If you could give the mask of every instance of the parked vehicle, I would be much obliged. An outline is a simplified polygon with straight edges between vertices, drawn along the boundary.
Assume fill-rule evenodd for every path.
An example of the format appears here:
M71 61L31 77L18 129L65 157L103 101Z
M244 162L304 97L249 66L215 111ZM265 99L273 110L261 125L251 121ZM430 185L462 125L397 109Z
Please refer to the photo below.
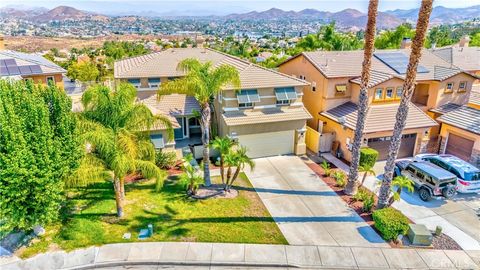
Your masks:
M416 162L406 160L396 161L395 176L402 175L411 179L418 190L419 196L423 201L428 201L435 197L442 197L449 199L456 195L457 177L453 174L429 162L422 161Z
M458 177L458 192L465 193L480 193L480 169L465 161L459 158L452 155L420 154L414 157L414 161L427 161L432 163L454 174Z

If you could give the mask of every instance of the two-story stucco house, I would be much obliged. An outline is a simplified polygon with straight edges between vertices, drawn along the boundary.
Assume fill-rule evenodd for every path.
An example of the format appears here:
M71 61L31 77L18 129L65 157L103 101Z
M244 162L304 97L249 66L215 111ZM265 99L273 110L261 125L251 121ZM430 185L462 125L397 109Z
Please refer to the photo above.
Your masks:
M48 60L39 55L31 54L8 50L0 50L0 77L9 77L27 80L33 80L33 82L41 84L46 84L51 81L63 89L63 74L67 73L63 68Z
M215 66L226 64L233 66L238 70L240 76L241 88L237 90L227 86L222 93L215 98L213 118L218 136L229 136L238 140L240 144L246 146L251 157L259 157L283 154L304 154L306 150L304 134L307 120L312 117L302 104L303 88L308 84L303 80L262 67L232 56L209 49L199 48L186 48L184 49L170 49L160 52L123 60L115 62L114 75L117 82L123 81L132 83L138 90L138 98L150 107L154 113L160 113L165 114L172 118L175 128L175 141L162 142L171 147L177 142L190 139L200 131L198 121L194 116L194 111L199 109L194 98L183 95L172 95L164 97L158 102L155 95L159 86L166 81L184 76L183 72L177 68L181 61L188 58L195 58L203 62L210 62ZM156 134L164 134L164 129L160 128L152 132Z
M278 67L281 72L301 78L311 83L311 86L305 87L303 101L305 106L312 115L312 119L308 120L308 126L323 133L334 133L335 139L339 143L341 155L347 160L351 159L350 145L356 127L357 107L360 88L360 80L363 58L363 51L326 51L304 52L287 60ZM467 103L468 98L475 76L456 67L425 49L418 68L415 90L412 99L405 129L403 133L402 144L399 157L407 157L425 151L434 152L438 151L439 141L438 137L440 132L439 125L434 119L443 114L452 106L460 106ZM394 126L396 114L402 92L402 87L409 59L409 48L395 50L377 50L372 59L372 67L371 78L368 91L369 103L363 139L364 144L376 149L380 152L379 160L387 158L389 145Z

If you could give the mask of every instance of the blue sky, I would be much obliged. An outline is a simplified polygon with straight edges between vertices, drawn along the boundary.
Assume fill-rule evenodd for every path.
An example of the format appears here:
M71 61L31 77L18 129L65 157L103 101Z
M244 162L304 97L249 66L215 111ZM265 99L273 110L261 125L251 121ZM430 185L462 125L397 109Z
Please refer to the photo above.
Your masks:
M299 10L307 8L330 11L338 11L347 8L354 8L365 12L368 4L368 0L301 0L297 1L293 0L270 0L266 1L258 0L220 0L214 1L190 0L186 1L180 0L175 1L169 0L142 0L138 1L132 0L27 0L20 1L2 0L0 6L23 4L29 6L39 6L51 8L61 5L66 5L85 10L108 14L153 11L160 13L166 13L170 12L192 14L205 15L209 14L222 15L237 12L245 12L255 10L260 11L275 7L287 10ZM419 7L420 0L380 0L380 10L403 9L409 9ZM440 5L448 7L463 7L475 5L480 5L480 0L436 0L433 5L438 6Z

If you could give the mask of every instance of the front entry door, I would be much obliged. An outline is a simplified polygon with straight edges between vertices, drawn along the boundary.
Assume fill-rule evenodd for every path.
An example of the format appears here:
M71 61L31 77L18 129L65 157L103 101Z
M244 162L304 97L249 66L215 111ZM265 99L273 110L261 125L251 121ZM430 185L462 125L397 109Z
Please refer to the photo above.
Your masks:
M186 117L178 117L176 119L180 126L181 127L174 130L174 134L175 140L177 140L184 139L189 137L188 126L188 122Z

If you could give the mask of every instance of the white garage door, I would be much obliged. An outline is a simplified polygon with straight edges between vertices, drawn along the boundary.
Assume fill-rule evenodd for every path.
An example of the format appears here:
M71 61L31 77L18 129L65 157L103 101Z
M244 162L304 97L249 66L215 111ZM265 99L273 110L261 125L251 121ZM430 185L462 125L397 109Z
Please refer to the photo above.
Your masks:
M272 156L276 155L289 154L293 153L294 143L294 130L289 130L291 131L286 131L243 135L238 136L239 144L247 147L249 156L253 158Z

